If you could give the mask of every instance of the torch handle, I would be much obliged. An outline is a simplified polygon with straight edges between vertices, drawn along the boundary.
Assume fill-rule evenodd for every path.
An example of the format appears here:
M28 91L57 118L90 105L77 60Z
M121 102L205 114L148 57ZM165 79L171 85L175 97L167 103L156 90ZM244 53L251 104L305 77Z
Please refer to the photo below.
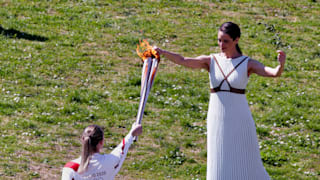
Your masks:
M146 102L147 101L147 97L145 96L147 96L145 92L146 92L148 87L146 85L144 89L146 89L142 92L144 92L142 97L140 101L139 108L136 121L137 124L141 124L141 123L143 116L144 111ZM138 139L138 138L136 135L134 138L134 141L137 141Z
M152 60L153 59L149 58L144 61L144 67L142 75L143 75L142 80L143 78L141 89L141 94L139 106L136 122L137 124L141 124L141 122L143 115L145 105L147 100L148 94L149 77L150 77L152 65Z
M139 108L138 111L136 122L137 124L141 124L145 107L148 97L150 91L152 87L157 70L158 64L159 63L158 59L154 58L154 59L149 58L144 61L144 66L143 66L141 87ZM138 137L134 137L134 141L137 141Z
M151 73L152 65L152 60L153 59L149 58L145 60L144 63L142 74L141 90L140 95L141 95L140 100L139 107L137 115L136 123L140 125L143 117L143 113L145 108L145 105L147 101L149 90L149 82ZM137 141L137 137L135 137L134 140Z

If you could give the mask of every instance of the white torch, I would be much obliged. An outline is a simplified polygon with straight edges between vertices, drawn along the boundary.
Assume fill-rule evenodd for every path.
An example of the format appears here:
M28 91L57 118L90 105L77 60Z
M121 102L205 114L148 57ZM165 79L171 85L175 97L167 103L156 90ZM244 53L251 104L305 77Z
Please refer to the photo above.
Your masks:
M141 124L143 116L145 105L147 101L149 93L153 84L155 76L157 71L158 65L160 61L160 57L158 53L152 48L146 40L142 41L144 42L140 42L140 45L138 45L136 50L138 55L142 58L143 62L143 65L141 79L141 85L140 100L139 107L137 115L136 124ZM141 53L139 52L141 48L145 52ZM135 140L137 140L137 137L135 137Z

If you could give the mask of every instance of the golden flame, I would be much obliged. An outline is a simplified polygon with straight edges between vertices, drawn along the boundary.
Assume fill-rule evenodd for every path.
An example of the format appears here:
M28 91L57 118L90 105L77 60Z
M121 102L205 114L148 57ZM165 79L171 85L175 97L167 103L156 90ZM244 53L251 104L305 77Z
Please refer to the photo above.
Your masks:
M137 54L141 57L143 61L146 59L150 57L152 58L156 58L156 59L160 60L160 56L159 53L152 48L147 41L148 40L143 40L143 42L139 41L140 43L141 44L137 45L137 49L136 50ZM141 49L143 53L140 52L140 48Z

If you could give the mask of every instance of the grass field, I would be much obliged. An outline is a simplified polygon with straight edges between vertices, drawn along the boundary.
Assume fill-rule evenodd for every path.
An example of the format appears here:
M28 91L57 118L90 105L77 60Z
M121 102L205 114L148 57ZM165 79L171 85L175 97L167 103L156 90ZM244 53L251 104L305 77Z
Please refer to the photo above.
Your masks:
M138 1L61 0L39 1L16 0L0 0L0 179L60 179L62 166L68 161L77 157L80 152L79 137L84 127L90 124L97 124L104 127L106 137L105 152L107 153L119 143L129 130L136 117L140 95L140 80L142 63L134 50L140 39L146 39L153 45L191 57L218 52L217 43L217 29L223 22L232 21L240 25L242 32L240 46L244 54L273 67L277 65L276 50L281 49L287 53L287 63L282 77L275 79L251 76L246 95L256 124L262 160L270 176L276 180L297 179L320 180L320 4L319 0L282 1L270 0L257 1L247 0L206 0L172 1L168 0ZM163 58L146 107L143 121L144 133L132 147L117 179L206 179L206 116L209 99L209 80L207 72L188 69L174 64Z

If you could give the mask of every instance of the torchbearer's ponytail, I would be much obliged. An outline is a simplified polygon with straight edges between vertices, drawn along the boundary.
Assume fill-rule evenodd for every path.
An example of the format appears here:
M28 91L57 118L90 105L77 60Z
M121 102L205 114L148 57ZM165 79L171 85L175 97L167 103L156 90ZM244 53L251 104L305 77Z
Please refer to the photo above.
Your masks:
M82 135L81 139L82 143L81 162L77 172L81 174L82 173L86 171L88 167L92 154L96 153L98 151L97 146L100 141L103 140L103 136L104 136L102 128L97 125L91 125L87 127L82 134Z

